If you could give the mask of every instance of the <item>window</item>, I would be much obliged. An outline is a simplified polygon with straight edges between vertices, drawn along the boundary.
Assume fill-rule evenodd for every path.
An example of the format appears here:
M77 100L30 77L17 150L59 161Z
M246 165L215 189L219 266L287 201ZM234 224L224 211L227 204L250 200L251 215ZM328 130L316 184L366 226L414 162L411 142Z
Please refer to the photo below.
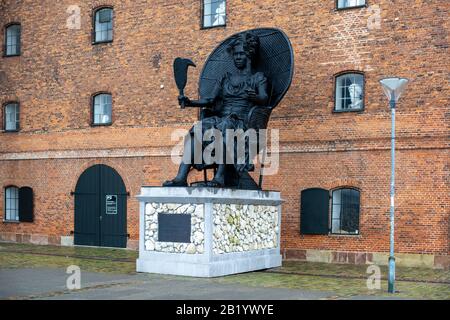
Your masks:
M14 186L9 187L5 188L5 211L4 220L7 221L33 222L34 218L34 203L33 192L32 188L28 187L24 187L18 188Z
M220 26L224 26L226 23L226 0L203 0L203 27L206 28Z
M5 30L5 34L4 53L5 56L15 56L20 55L21 30L21 26L18 24L10 24L12 25L7 26Z
M352 189L347 189L343 188L332 191L332 215L331 232L334 234L359 234L359 216L360 198L360 194L358 190Z
M364 6L366 5L366 0L337 0L337 8L339 9L352 8Z
M20 117L19 108L19 104L15 102L11 102L13 103L7 103L4 108L4 130L7 131L18 131L19 129L19 121Z
M93 41L94 43L111 42L113 39L113 8L101 8L96 10L94 14L94 20Z
M106 125L111 124L112 120L112 98L111 94L103 93L94 96L93 101L93 125Z
M336 77L335 84L335 111L347 111L360 110L364 109L364 75L359 73L346 73Z
M337 234L342 235L359 235L360 193L360 192L353 188L342 188L336 189L331 192L331 202L330 199L330 191L325 189L317 188L312 188L301 191L300 234L319 235ZM330 210L330 201L331 203L331 213Z
M12 187L7 187L5 190L5 215L4 219L7 221L19 221L19 189L16 187L10 186Z

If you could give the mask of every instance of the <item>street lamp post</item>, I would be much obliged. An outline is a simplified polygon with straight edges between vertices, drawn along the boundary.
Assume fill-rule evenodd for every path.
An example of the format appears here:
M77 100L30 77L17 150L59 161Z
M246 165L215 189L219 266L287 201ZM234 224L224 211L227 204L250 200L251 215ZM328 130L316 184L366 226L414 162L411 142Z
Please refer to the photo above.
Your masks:
M408 80L404 78L385 78L380 81L384 91L389 100L391 111L391 171L390 194L390 245L389 266L388 289L389 293L395 293L395 267L394 244L394 219L395 205L394 201L395 197L395 126L396 104L401 95L406 87Z

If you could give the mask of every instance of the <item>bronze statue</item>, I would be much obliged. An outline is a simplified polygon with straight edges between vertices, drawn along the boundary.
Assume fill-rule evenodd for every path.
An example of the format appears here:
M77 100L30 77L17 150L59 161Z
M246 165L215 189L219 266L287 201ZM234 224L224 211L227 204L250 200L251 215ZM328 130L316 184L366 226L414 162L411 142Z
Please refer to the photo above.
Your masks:
M213 52L205 66L200 81L200 100L192 100L185 96L183 91L186 81L175 69L175 76L180 92L178 100L181 107L202 107L202 117L200 121L202 135L209 129L221 130L223 138L224 159L220 163L194 163L194 137L195 126L191 128L185 140L185 152L184 159L180 165L177 176L173 179L165 182L163 186L171 187L188 185L187 178L191 169L204 170L208 168L214 168L215 175L211 181L206 181L205 185L211 187L228 187L248 189L260 189L261 185L257 185L247 172L255 170L248 153L248 143L245 148L245 162L239 161L235 158L232 163L226 163L225 154L231 147L236 151L236 146L227 144L226 131L230 130L265 129L272 109L276 106L289 87L292 77L292 65L293 59L291 46L284 33L276 29L257 29L250 31L242 32L227 39ZM281 49L281 58L289 59L283 63L288 66L287 70L278 70L273 65L276 61L277 56L270 57L269 54L277 53ZM181 71L185 78L188 65L196 66L190 60L177 58L174 65L174 69L185 68ZM270 41L277 41L281 48L274 48L270 51ZM278 74L285 72L284 81L279 81L274 74ZM207 147L210 141L201 141L202 151ZM261 48L261 40L262 36L266 40L264 44L267 48ZM264 67L264 60L272 64L268 69ZM272 75L274 79L268 79L265 69Z

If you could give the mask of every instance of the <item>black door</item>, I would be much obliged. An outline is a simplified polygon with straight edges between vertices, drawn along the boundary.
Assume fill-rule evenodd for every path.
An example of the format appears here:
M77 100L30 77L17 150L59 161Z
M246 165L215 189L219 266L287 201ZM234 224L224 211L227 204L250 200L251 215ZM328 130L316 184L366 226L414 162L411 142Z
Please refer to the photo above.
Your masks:
M121 177L114 169L105 165L96 165L87 169L80 177L77 183L75 194L75 218L74 243L77 245L83 245L113 247L126 247L127 234L126 219L126 209L127 195L125 186Z

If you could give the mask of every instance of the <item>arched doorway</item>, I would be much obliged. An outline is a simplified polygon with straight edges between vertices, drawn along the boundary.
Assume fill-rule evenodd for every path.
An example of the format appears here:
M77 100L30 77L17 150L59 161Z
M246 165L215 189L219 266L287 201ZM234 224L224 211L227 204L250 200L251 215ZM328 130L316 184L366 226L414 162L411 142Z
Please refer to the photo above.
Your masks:
M74 241L75 245L103 246L108 247L126 247L127 237L127 194L124 182L115 169L105 165L94 165L83 172L78 180L75 191L75 214Z

